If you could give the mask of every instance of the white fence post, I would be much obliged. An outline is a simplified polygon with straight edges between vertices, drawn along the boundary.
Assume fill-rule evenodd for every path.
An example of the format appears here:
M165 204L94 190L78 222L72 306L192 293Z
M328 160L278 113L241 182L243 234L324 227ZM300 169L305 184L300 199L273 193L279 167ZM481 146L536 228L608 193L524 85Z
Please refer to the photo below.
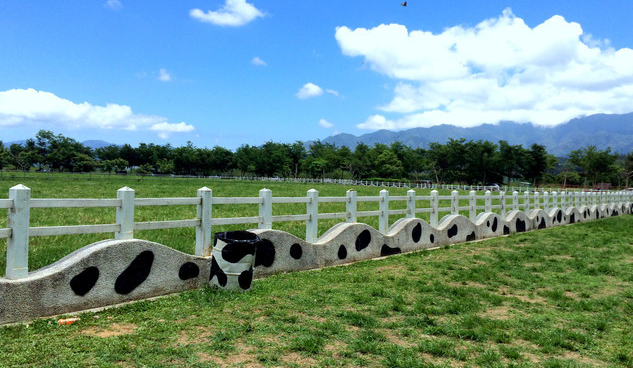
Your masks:
M312 243L316 242L318 233L318 199L319 195L317 190L312 189L307 192L307 195L310 200L307 204L307 213L310 218L306 222L306 241Z
M491 193L488 189L485 193L484 197L485 199L485 207L484 211L487 213L493 212L492 211L492 206Z
M212 191L209 187L205 187L198 189L197 194L201 201L201 202L197 207L197 217L200 221L200 225L196 227L196 242L195 255L200 256L204 256L206 257L211 255L211 247L212 223L211 225L212 217Z
M389 220L388 222L389 215L388 210L389 212L389 192L384 189L379 192L380 197L379 208L379 230L382 234L386 234L389 226Z
M261 218L257 228L262 229L272 229L272 190L264 188L259 191L259 195L263 202L259 204L259 217Z
M469 219L473 222L475 221L476 217L476 202L477 200L475 191L471 190L469 193Z
M13 205L8 212L8 226L11 230L11 237L7 239L6 278L15 280L28 277L28 250L29 238L30 208L29 203L31 195L31 189L21 184L9 188L9 199L13 200Z
M134 229L134 205L135 191L127 186L117 190L117 198L122 200L121 206L116 208L116 222L120 227L120 231L115 233L115 239L120 240L133 239L134 235L133 233Z
M514 191L512 195L512 204L513 210L518 211L519 209L519 196L518 198L519 193L516 191Z
M561 192L561 209L564 211L568 210L567 209L567 195L566 191L562 191L564 192Z
M506 193L505 191L500 191L499 195L499 199L501 207L500 212L501 217L505 219L507 212Z
M526 215L528 215L530 211L530 202L529 191L525 191L524 194L524 211Z
M539 209L541 208L540 199L540 193L537 191L533 193L534 199L534 209Z
M452 215L456 215L459 214L459 209L458 211L459 203L459 199L458 195L459 195L458 191L454 190L451 193L451 213Z
M545 191L543 194L543 207L546 212L550 211L549 210L549 192Z
M356 211L357 213L357 192L353 190L348 190L347 193L348 200L346 203L346 214L347 212L346 222L351 223L357 222Z
M408 212L406 216L408 218L415 218L416 216L415 209L416 211L416 192L413 190L408 190L407 193L408 198L407 203L407 208Z
M431 197L430 202L430 206L431 210L430 215L430 225L434 227L438 227L438 214L439 204L438 191L436 190L432 190L430 194Z

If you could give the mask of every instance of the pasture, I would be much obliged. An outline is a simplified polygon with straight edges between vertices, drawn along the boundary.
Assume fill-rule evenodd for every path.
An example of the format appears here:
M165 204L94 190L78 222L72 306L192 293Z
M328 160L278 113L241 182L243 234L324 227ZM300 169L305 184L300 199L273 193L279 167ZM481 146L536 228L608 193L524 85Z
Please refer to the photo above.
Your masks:
M348 189L357 190L359 196L377 196L382 188L360 186L354 187L332 184L312 184L209 179L109 176L65 175L61 174L51 176L22 174L12 177L6 174L0 178L0 198L8 198L8 189L17 184L22 184L32 189L31 198L116 198L116 190L126 186L135 190L136 198L195 197L198 189L205 186L213 189L213 197L257 197L260 189L265 187L272 190L273 196L305 197L308 190L315 189L319 191L319 196L345 196ZM34 270L55 262L73 251L91 243L113 237L113 233L30 237L29 269ZM51 226L107 224L115 222L115 208L32 208L31 213L31 226ZM195 247L195 228L177 228L173 229L135 231L135 237L160 243L186 253L193 254ZM137 207L135 214L135 221L158 221L192 219L196 217L196 206ZM258 216L258 206L251 204L215 205L213 211L214 218ZM285 231L305 239L305 221L273 223L273 228ZM306 214L306 204L274 204L273 215ZM318 212L345 212L345 203L321 203ZM214 232L256 228L258 224L214 226ZM4 274L6 258L6 239L0 239L0 273ZM319 236L342 219L319 220ZM358 204L358 211L378 210L377 203L362 202ZM358 219L378 229L378 217L363 217ZM389 188L390 195L406 195L407 188ZM406 209L406 202L390 203L390 209ZM0 219L0 228L6 227L8 218L4 214ZM417 189L419 195L428 195L430 190ZM394 215L390 217L390 224L402 217ZM441 206L449 206L451 201L442 201ZM428 221L428 213L418 215ZM441 194L450 194L449 190L441 190ZM419 206L425 205L420 201Z
M633 216L623 216L430 250L321 270L275 275L255 282L252 292L233 294L207 288L80 315L81 320L71 325L57 325L54 319L42 319L26 324L0 327L0 366L17 367L134 367L139 366L230 367L633 367ZM255 196L262 187L272 189L273 195L302 196L313 187L323 196L343 196L348 187L329 185L320 186L282 183L227 182L195 179L180 180L151 178L86 180L29 178L9 179L0 179L0 197L5 198L9 187L21 183L33 189L33 198L115 198L117 188L128 185L136 190L137 197L170 197L193 196L202 185L212 188L215 196ZM112 237L112 234L30 238L30 269L40 268L91 242ZM114 222L114 209L32 209L32 226L107 223ZM136 237L156 241L191 254L194 248L194 229L170 229L135 233ZM184 207L138 208L137 221L195 218L195 208ZM256 206L218 208L218 217L257 215ZM304 223L274 223L274 227L304 236ZM276 214L305 211L305 205L274 207ZM342 212L344 204L330 203L319 212ZM359 195L376 195L380 188L356 187ZM393 195L404 195L406 189L388 188ZM331 226L325 220L319 226L319 235ZM217 232L249 226L215 227ZM360 219L377 228L377 218ZM6 241L0 245L1 258L6 251ZM6 226L6 217L0 217L0 228Z

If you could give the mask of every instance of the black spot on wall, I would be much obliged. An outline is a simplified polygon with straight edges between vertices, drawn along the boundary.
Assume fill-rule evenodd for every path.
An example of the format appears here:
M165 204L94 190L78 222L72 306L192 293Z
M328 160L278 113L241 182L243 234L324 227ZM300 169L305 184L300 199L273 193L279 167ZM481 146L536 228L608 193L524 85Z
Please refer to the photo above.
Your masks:
M526 225L525 221L520 219L516 219L516 231L519 232L525 232L526 230Z
M458 228L456 224L454 224L449 230L448 228L448 233L447 233L449 238L451 238L457 235L458 233Z
M388 246L385 244L384 243L381 249L381 256L387 256L401 253L401 249L396 247L394 248L392 248Z
M615 209L612 213L612 216L618 216L619 214L620 213L616 210Z
M125 295L130 293L146 280L150 273L154 258L154 253L148 250L140 253L130 264L117 278L115 282L115 291L119 294Z
M471 241L476 240L476 233L473 231L471 234L467 235L466 240L467 241Z
M191 262L186 262L180 267L179 272L179 277L182 281L198 277L200 272L199 268L195 263Z
M70 286L74 293L79 296L83 296L87 294L96 284L99 278L100 273L98 267L88 267L78 274L72 278L70 282Z
M296 243L292 245L290 249L290 255L292 258L297 260L301 258L302 256L302 246Z
M510 233L510 228L508 226L504 225L503 232L504 235L509 235Z
M496 231L498 227L498 221L496 217L495 217L493 221L492 227L492 231L495 232L496 232Z
M558 210L560 211L557 211L557 217L556 217L558 222L561 223L562 221L562 211Z
M541 218L540 222L538 226L538 229L542 229L546 228L546 223L544 218Z
M255 267L259 266L270 267L274 263L275 257L275 247L271 241L267 239L262 239L258 245L256 249L255 263Z
M237 263L243 258L248 255L255 255L256 248L258 244L259 240L258 236L256 234L245 231L235 231L231 232L221 233L215 236L227 244L222 248L222 258L229 263Z
M341 245L338 250L338 258L341 260L345 259L347 256L347 250L345 246L343 245Z
M218 279L218 284L223 287L225 287L227 283L227 276L225 273L219 266L215 259L216 258L212 258L212 264L210 270L210 276L209 281L210 281L215 277L219 278Z
M370 244L371 240L371 234L369 230L363 230L359 235L356 240L355 243L355 247L356 251L360 251L366 248Z
M575 217L575 213L572 213L570 216L569 222L570 224L574 224L576 222Z
M434 235L432 234L431 233L429 238L431 243L433 244L435 239Z
M490 228L491 224L490 225L490 221L487 221L487 227Z
M244 290L246 290L250 288L253 280L253 267L252 267L247 271L243 271L238 277L238 282L240 287Z
M419 223L413 228L412 233L412 238L413 242L417 243L420 241L422 234L422 227L420 223Z

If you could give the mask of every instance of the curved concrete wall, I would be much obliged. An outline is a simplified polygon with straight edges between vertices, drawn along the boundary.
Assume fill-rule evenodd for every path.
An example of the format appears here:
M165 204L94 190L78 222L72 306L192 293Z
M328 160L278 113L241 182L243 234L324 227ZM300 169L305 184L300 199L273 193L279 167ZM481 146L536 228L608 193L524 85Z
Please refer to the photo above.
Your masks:
M30 273L27 278L16 280L0 279L0 324L112 305L202 287L210 283L212 259L185 254L157 243L134 239L130 240L107 240L84 247L52 265ZM558 208L531 211L529 215L519 211L511 211L504 217L494 213L480 213L474 222L461 215L449 215L444 217L436 228L417 218L397 220L385 235L365 223L340 223L330 229L313 244L285 232L276 230L251 230L261 238L256 251L254 275L259 278L276 273L313 269L470 241L632 213L633 203L622 203L610 205L571 207L564 211Z

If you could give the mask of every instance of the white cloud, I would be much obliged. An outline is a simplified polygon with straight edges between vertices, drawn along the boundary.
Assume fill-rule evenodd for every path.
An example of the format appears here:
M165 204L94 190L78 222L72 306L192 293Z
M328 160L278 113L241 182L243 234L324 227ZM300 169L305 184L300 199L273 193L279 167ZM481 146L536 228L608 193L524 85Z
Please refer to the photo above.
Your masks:
M326 89L325 92L326 92L333 95L338 97L339 96L339 92L335 90L330 89Z
M159 73L158 80L165 82L167 82L171 81L171 76L164 67L159 70Z
M334 124L331 123L324 119L320 119L318 123L319 126L326 129L334 127Z
M316 85L312 83L305 83L297 93L296 96L300 99L306 99L319 96L323 94L323 89L317 85Z
M246 0L226 0L225 5L217 11L209 11L205 12L199 9L194 9L190 10L190 15L191 17L200 21L222 26L241 26L246 24L259 17L264 17L264 13L251 4L246 2Z
M358 128L363 129L373 129L377 130L382 129L387 129L389 130L397 128L394 122L386 119L383 115L372 115L363 123L357 125Z
M175 124L171 124L166 122L162 122L152 125L149 129L153 131L158 132L159 137L163 139L167 139L171 133L179 133L190 132L196 129L193 125L187 124L183 122Z
M251 63L256 66L267 66L267 63L257 56L251 60Z
M104 7L113 10L119 10L123 8L122 3L118 0L107 0L105 4L104 3Z
M129 106L108 103L104 106L96 106L87 102L77 103L61 98L49 92L39 91L32 89L14 89L0 92L0 127L5 128L31 126L58 128L63 128L73 130L90 128L107 129L115 129L132 131L141 130L151 130L160 133L191 132L195 127L184 123L169 124L164 117L140 114L135 114Z
M562 16L554 16L532 29L507 9L499 17L485 20L471 29L460 26L449 28L438 34L420 30L409 31L406 27L398 24L381 25L371 29L338 27L335 36L344 55L361 56L370 68L397 81L393 99L378 109L390 113L403 114L391 121L381 115L373 115L357 127L368 129L396 129L443 124L471 126L508 120L546 125L556 125L578 116L601 112L606 113L624 113L633 110L633 50L626 48L616 50L611 48L608 40L597 40L583 32L580 24L566 21Z

